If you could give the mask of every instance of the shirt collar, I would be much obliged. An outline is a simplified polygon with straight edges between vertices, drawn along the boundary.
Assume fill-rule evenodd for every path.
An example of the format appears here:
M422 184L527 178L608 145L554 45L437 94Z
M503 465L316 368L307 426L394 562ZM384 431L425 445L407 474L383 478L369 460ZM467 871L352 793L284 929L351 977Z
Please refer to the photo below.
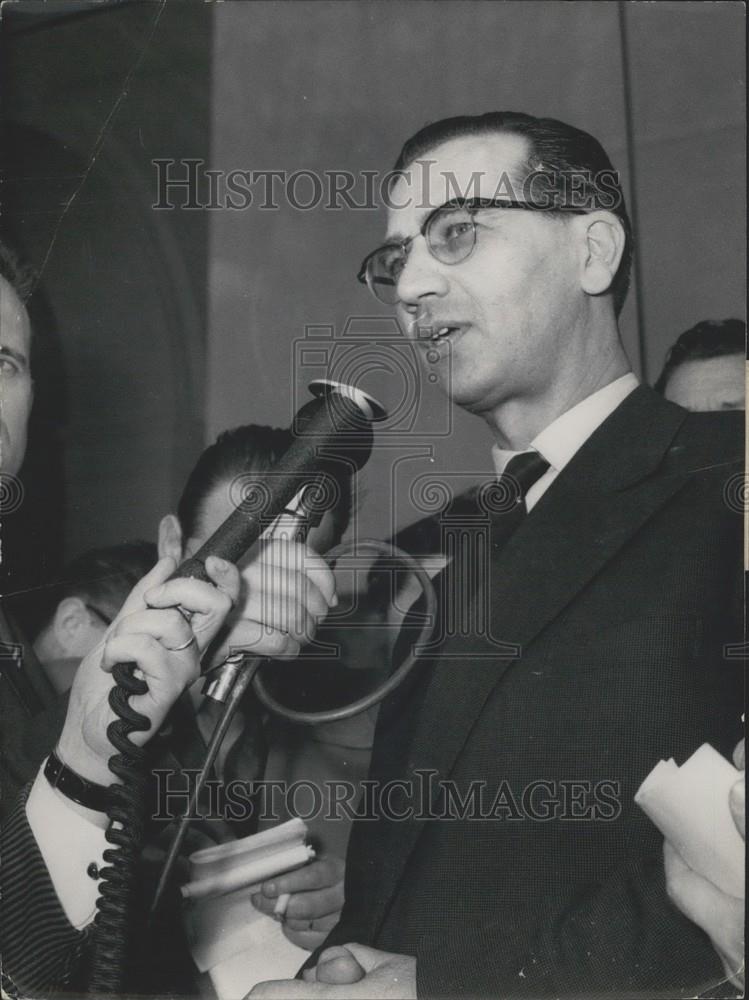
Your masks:
M554 471L559 473L600 425L639 384L637 377L631 371L586 398L561 415L535 437L526 450L536 450L546 459ZM501 475L509 461L520 452L504 450L495 444L492 448L492 457L497 475Z

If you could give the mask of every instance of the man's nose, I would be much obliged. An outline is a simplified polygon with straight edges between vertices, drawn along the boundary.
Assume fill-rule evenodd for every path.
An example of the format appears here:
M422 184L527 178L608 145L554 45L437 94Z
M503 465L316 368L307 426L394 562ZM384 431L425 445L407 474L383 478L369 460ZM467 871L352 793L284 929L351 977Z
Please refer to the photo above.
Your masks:
M396 289L400 301L403 307L412 311L420 306L424 299L431 296L444 296L448 289L448 281L444 271L444 266L431 255L423 237L414 240L398 279Z

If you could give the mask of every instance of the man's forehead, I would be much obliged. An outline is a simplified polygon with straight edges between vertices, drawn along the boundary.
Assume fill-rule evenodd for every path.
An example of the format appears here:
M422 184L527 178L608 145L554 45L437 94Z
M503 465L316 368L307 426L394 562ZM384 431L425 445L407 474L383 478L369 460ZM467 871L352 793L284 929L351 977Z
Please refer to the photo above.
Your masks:
M509 133L493 133L452 139L428 151L407 167L393 185L389 201L387 234L389 238L404 238L413 234L427 215L437 207L454 198L495 197L522 198L523 172L529 153L529 142L522 136Z

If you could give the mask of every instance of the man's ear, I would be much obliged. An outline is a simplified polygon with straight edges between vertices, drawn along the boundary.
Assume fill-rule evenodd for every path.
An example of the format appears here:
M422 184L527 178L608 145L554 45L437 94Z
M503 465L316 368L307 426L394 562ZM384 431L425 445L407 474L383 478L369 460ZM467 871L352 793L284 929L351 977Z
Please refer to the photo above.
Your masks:
M55 612L52 625L54 637L65 657L71 657L81 655L79 651L82 638L91 626L91 615L81 598L73 596L65 598L59 603Z
M623 225L616 215L607 211L596 211L578 217L583 231L584 242L581 279L581 288L590 295L601 295L609 290L616 274L624 251L625 235Z
M158 555L160 559L170 555L178 564L182 561L183 549L183 539L181 525L175 514L167 514L160 520L158 531Z

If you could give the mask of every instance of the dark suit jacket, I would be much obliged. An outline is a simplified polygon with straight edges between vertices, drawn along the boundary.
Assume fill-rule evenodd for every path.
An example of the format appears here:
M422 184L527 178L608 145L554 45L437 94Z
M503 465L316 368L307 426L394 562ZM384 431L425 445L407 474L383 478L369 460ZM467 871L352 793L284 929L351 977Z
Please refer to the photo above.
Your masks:
M356 822L349 849L344 913L325 945L353 941L416 957L419 996L566 997L693 996L721 981L722 970L706 936L674 909L664 891L661 835L632 801L639 784L662 757L681 763L706 740L728 755L740 735L742 664L724 656L724 645L742 641L741 517L734 503L743 450L741 414L689 414L642 386L626 399L578 452L511 538L502 542L502 514L482 514L494 537L487 569L474 565L474 582L458 585L457 595L472 591L473 629L486 599L492 641L457 635L445 640L438 658L426 657L416 679L382 705L369 777L384 782L433 771L434 812L451 817ZM470 795L482 787L492 818L471 818ZM449 799L437 779L449 779L470 810L464 819ZM397 812L419 803L397 790L388 803ZM442 587L452 593L451 570Z
M72 970L80 965L84 937L68 924L25 816L25 805L28 787L19 796L19 790L35 776L41 761L55 744L63 723L67 699L56 695L27 641L5 609L0 609L0 637L6 652L15 646L22 652L18 667L10 659L5 662L0 685L0 794L2 798L0 842L0 948L4 989L13 996L17 990L29 995L38 995L54 983L69 980Z

